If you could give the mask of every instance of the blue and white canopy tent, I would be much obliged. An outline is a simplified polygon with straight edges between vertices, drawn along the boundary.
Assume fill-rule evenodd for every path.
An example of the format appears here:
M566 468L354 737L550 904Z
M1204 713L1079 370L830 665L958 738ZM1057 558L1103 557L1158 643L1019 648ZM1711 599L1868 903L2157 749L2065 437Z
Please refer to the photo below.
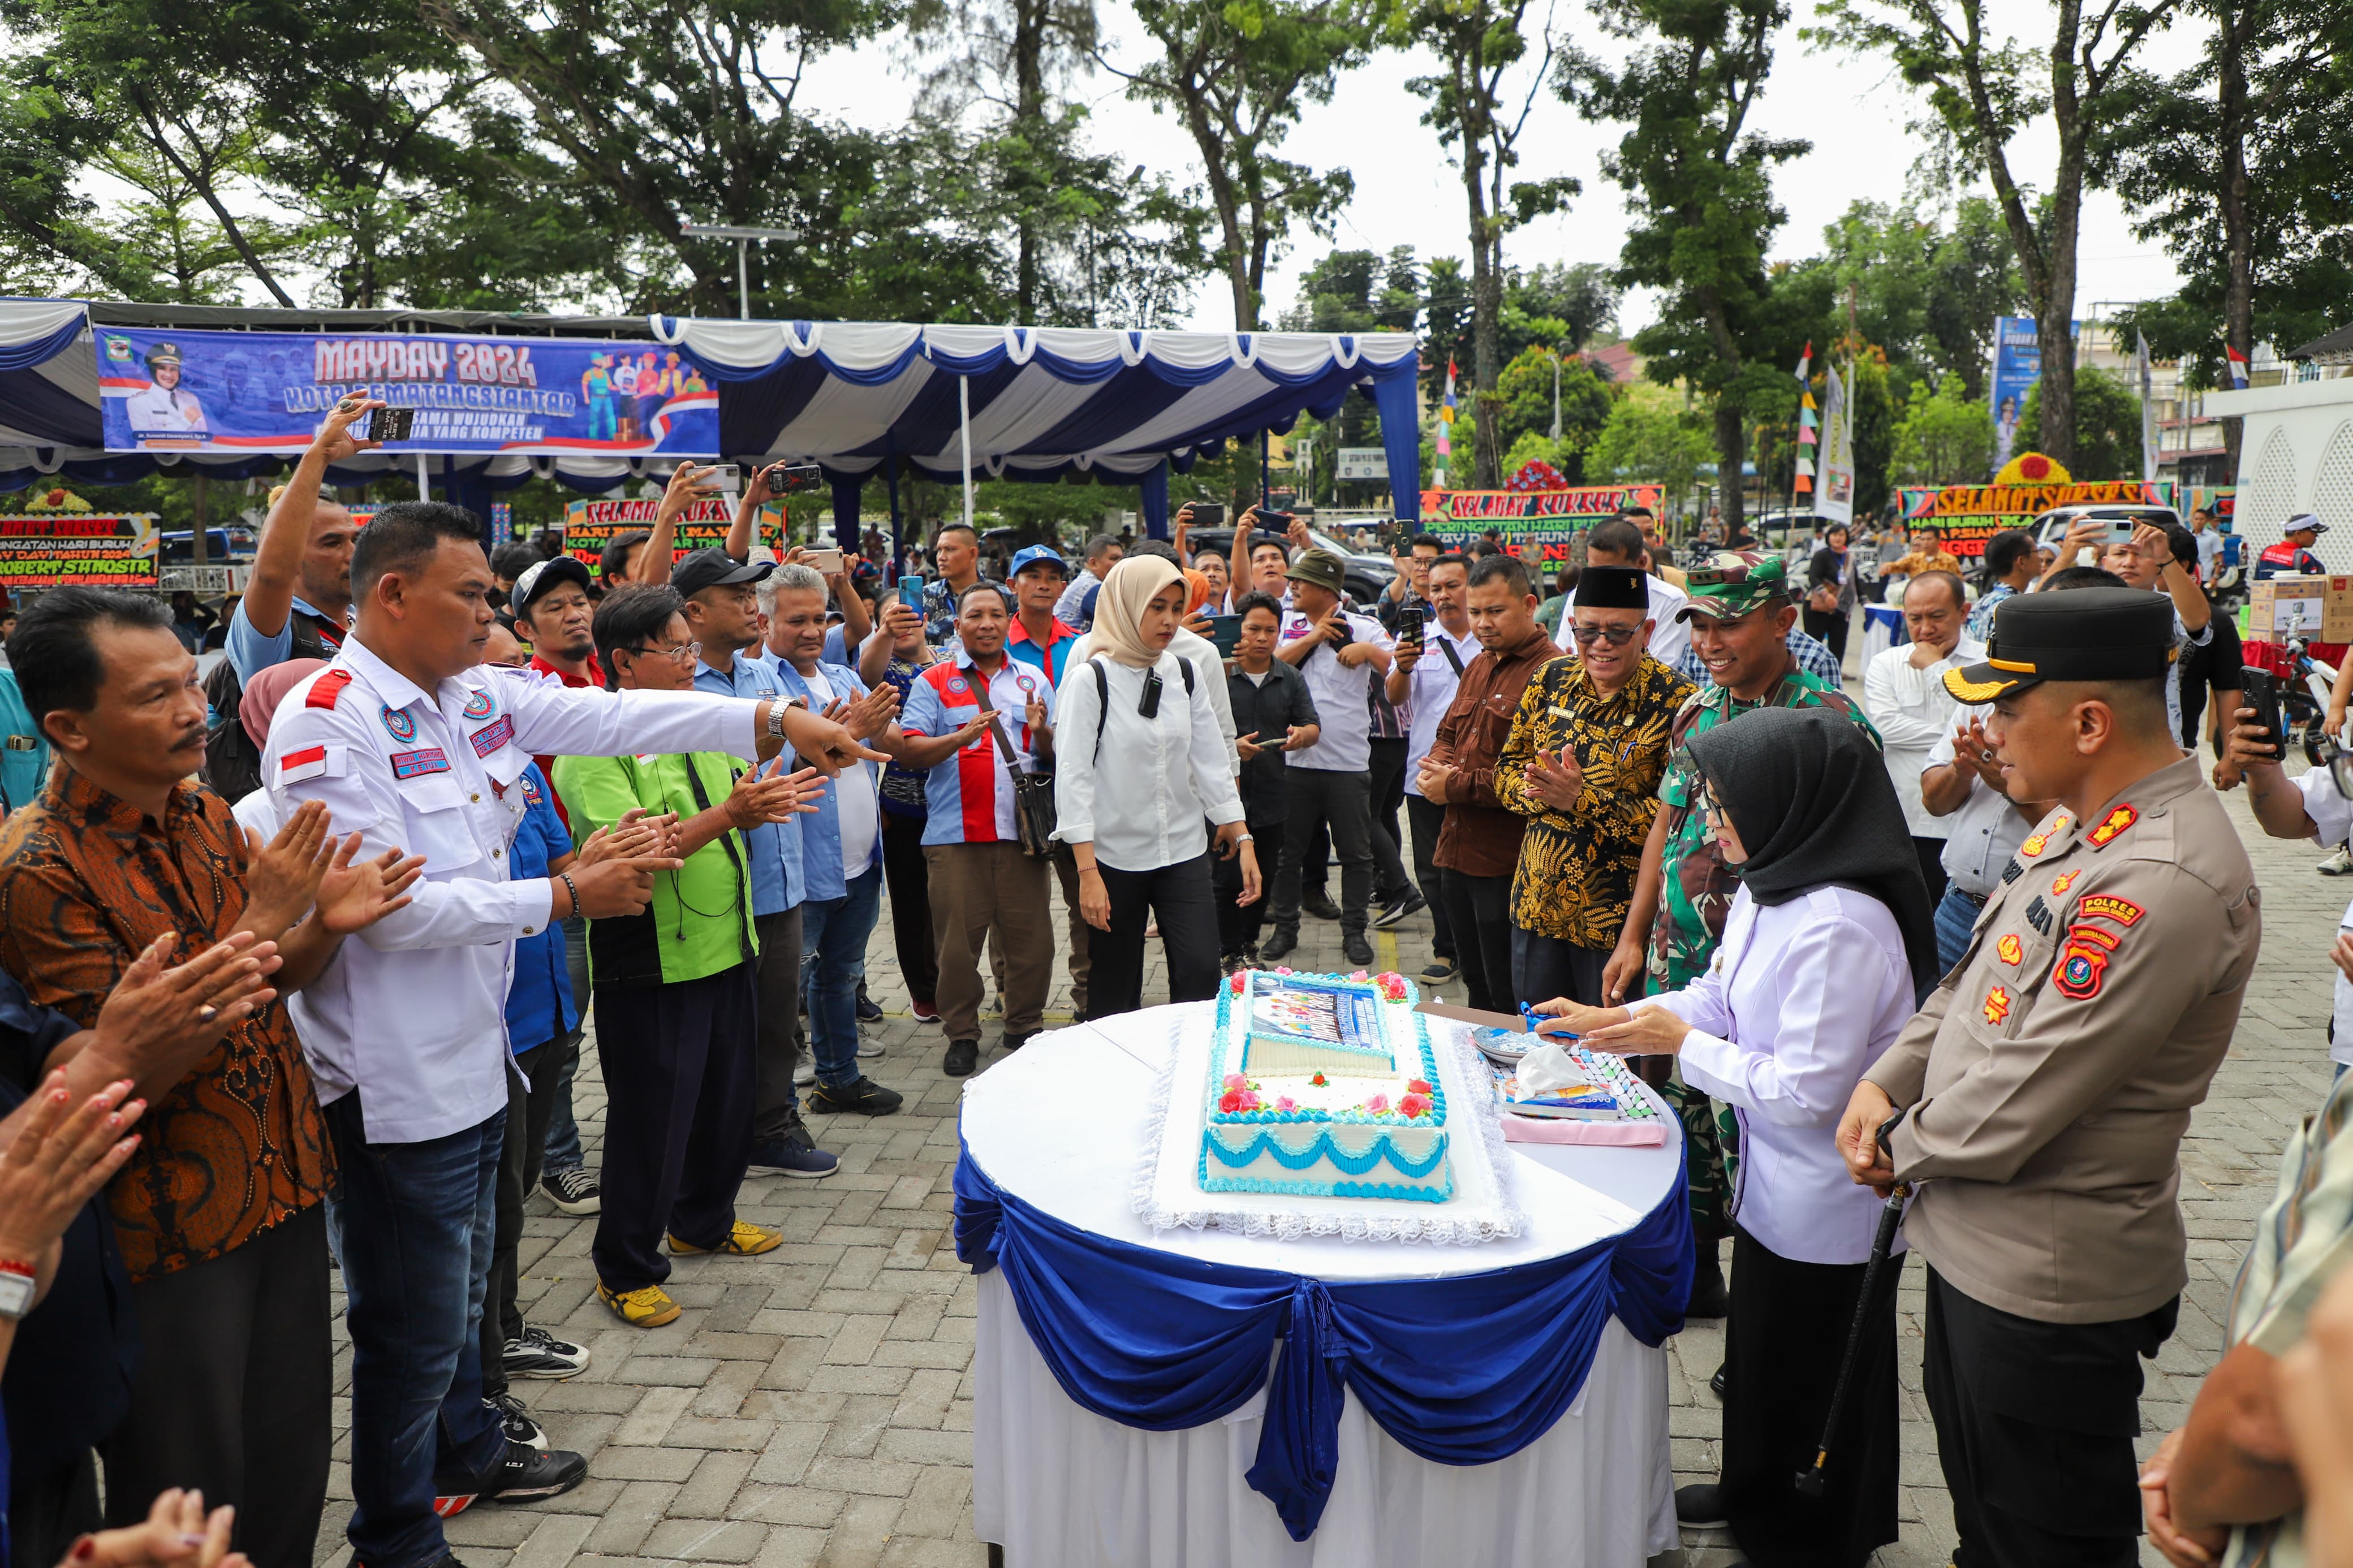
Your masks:
M0 489L21 489L53 475L89 484L123 483L160 469L235 479L278 469L290 459L288 449L108 450L96 335L111 328L383 336L426 334L649 340L691 364L717 391L718 455L742 460L818 462L831 479L839 535L855 542L860 492L867 479L912 474L964 483L967 513L972 479L989 475L1044 480L1080 471L1140 488L1147 529L1166 533L1168 477L1234 440L1289 430L1303 412L1329 418L1353 387L1366 390L1381 416L1396 517L1417 516L1419 483L1415 342L1409 335L1183 332L1003 327L492 315L480 312L275 310L17 299L0 301ZM584 492L607 491L673 460L628 453L617 440L534 451L433 450L427 442L372 454L330 470L332 482L354 485L411 465L439 493L484 511L491 495L542 474Z

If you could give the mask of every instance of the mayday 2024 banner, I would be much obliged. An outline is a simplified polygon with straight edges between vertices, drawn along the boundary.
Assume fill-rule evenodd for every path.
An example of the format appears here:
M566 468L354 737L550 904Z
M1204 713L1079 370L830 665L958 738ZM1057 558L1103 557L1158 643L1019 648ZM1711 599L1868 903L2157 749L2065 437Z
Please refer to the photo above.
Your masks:
M287 333L101 328L95 334L107 451L299 452L309 446L329 408L352 392L417 410L411 438L387 446L394 452L711 456L718 448L718 394L677 353L649 342L384 334Z

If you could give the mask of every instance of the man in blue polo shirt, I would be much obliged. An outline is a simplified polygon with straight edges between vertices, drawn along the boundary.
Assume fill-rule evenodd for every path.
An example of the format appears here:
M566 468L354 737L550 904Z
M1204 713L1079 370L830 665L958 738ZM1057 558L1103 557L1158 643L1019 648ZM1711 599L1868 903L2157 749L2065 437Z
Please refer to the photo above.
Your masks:
M879 914L883 879L878 768L868 763L825 781L817 813L799 819L804 852L803 958L810 969L808 1009L817 1079L809 1102L815 1110L881 1115L899 1110L904 1097L867 1079L860 1070L856 992L867 942ZM770 622L771 668L787 694L871 738L888 731L897 709L896 689L886 684L871 691L849 668L822 662L828 596L826 579L809 567L791 563L776 572Z
M838 1169L838 1156L816 1148L804 1121L793 1081L801 1049L798 1016L805 897L803 817L787 824L766 823L744 832L758 952L754 960L756 1031L753 1167L803 1179L823 1178ZM767 561L740 563L718 548L691 551L673 566L672 584L685 598L687 626L699 645L695 689L717 694L790 700L796 695L780 682L773 664L761 656L757 626L763 591L776 564Z
M1010 575L1018 609L1006 638L1005 650L1009 658L1042 672L1051 691L1057 691L1068 671L1072 647L1084 634L1058 617L1055 606L1063 593L1068 566L1057 552L1044 545L1032 545L1014 555ZM1068 964L1073 1016L1082 1022L1087 1017L1091 971L1088 923L1079 912L1079 877L1074 857L1066 845L1057 844L1052 858L1065 909L1069 947ZM1004 994L1002 961L991 949L998 992ZM1106 573L1118 558L1115 553L1103 566ZM1050 693L1047 705L1051 712L1054 703Z

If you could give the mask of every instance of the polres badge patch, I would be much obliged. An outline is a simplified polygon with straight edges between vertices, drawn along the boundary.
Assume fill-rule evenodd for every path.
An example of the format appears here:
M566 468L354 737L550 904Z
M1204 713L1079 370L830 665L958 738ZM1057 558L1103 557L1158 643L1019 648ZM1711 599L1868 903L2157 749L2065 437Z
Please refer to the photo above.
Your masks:
M2119 940L2104 930L2078 923L2071 927L2053 972L2053 987L2063 995L2081 1001L2097 995L2104 981L2105 971Z

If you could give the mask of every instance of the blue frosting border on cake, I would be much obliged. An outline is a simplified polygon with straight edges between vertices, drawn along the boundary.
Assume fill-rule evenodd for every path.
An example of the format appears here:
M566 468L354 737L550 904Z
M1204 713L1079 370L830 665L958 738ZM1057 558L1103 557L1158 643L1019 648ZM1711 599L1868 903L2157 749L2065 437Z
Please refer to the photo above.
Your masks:
M1294 1152L1276 1142L1271 1131L1262 1130L1240 1151L1229 1150L1221 1142L1205 1135L1203 1148L1229 1167L1239 1169L1267 1154L1290 1170L1303 1171L1325 1159L1350 1176L1365 1175L1385 1162L1403 1175L1417 1179L1429 1175L1449 1154L1449 1139L1439 1139L1427 1160L1418 1163L1402 1153L1385 1131L1364 1154L1353 1155L1342 1151L1329 1131L1322 1131L1307 1148Z

